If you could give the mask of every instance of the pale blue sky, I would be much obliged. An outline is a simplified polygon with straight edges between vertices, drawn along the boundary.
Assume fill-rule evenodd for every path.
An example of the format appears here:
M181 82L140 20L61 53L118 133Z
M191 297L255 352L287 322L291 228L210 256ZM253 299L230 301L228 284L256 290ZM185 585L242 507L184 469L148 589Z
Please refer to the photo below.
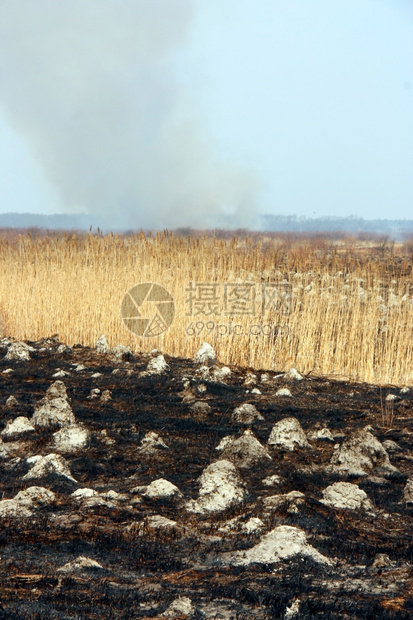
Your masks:
M115 65L113 72L97 76L111 94L115 86L128 95L111 110L106 126L113 127L110 138L88 133L88 109L85 114L85 145L80 142L65 161L70 132L64 124L79 117L89 104L90 94L82 88L82 99L74 98L72 115L56 115L56 108L65 99L56 97L56 87L48 89L58 66L70 85L82 57L74 44L72 67L68 49L57 49L56 67L50 63L50 47L33 44L43 40L43 20L32 26L27 16L28 0L0 0L6 14L5 27L14 30L13 40L0 32L3 59L0 63L0 134L1 146L0 211L41 212L97 211L109 192L114 192L103 211L110 213L117 201L127 203L122 218L133 226L153 223L147 213L152 200L156 217L168 226L184 223L192 224L191 213L200 210L195 223L202 225L204 212L223 209L314 216L355 214L367 218L413 218L413 2L409 0L132 0L120 0L125 6L126 21L116 23L119 0L99 0L95 10L113 17L96 24L97 34L104 42L112 26L121 32L136 17L136 39L152 31L162 39L169 28L168 43L137 49L135 40L112 60L110 44L102 61ZM120 143L119 115L131 123L134 142L141 142L142 148L120 147L118 159L132 160L122 168L117 160L104 159L99 177L115 179L100 197L97 180L85 189L81 169L74 165L87 146L83 174L87 176L101 150ZM35 5L47 15L49 29L56 23L57 33L67 29L82 42L82 54L89 58L90 30L77 31L84 4L75 0L58 0L65 20L50 0L39 0ZM129 181L136 165L145 171L136 186ZM135 69L141 85L131 88L129 80ZM81 69L77 81L90 82L90 74ZM165 195L151 189L159 183L167 188ZM168 133L178 128L179 137L174 133L168 153ZM134 110L145 99L139 118ZM30 49L31 29L37 30ZM34 69L27 60L35 53ZM176 185L170 170L176 165ZM66 26L69 13L73 15L73 23ZM119 38L128 46L128 34ZM52 131L64 137L56 141ZM161 149L152 145L162 139ZM179 212L177 203L187 205Z

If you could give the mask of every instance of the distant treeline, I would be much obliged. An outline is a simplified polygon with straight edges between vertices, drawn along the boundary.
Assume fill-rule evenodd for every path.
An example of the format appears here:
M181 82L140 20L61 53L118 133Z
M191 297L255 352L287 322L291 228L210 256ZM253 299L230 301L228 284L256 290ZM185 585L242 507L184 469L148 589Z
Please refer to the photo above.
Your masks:
M293 215L281 215L261 214L259 218L261 231L289 233L339 233L359 236L364 233L388 237L397 240L405 240L413 236L413 220L396 220L384 219L368 220L355 216L344 217L330 216L315 218ZM36 228L44 230L78 230L87 231L92 227L95 231L98 227L104 232L108 232L112 229L106 223L103 217L81 213L77 214L57 214L5 213L0 215L0 228L15 229L25 229ZM235 220L228 221L226 225L219 227L235 230L237 226ZM180 227L180 231L191 231L191 228L185 229ZM137 226L136 230L140 230Z
M103 220L93 215L83 214L52 214L48 215L44 214L22 213L5 213L0 215L0 228L16 228L21 229L36 228L54 230L88 230L92 226L93 228L102 227L104 223Z
M407 239L413 235L413 220L394 220L386 219L366 220L360 217L354 216L345 217L333 216L328 216L316 218L308 218L304 216L288 215L275 215L265 214L260 216L262 230L271 231L304 233L309 232L343 232L354 235L358 235L361 233L372 233L376 235L388 236L394 239L401 240Z

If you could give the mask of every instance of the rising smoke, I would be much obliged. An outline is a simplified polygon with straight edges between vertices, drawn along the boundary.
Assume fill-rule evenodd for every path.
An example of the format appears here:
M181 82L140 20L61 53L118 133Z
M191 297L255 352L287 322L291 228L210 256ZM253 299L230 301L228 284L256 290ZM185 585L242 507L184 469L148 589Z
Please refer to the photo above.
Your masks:
M173 53L184 45L194 17L195 0L0 0L0 105L15 128L26 136L47 177L57 188L67 211L85 211L104 218L112 228L155 228L189 226L206 228L223 225L228 208L236 212L232 221L238 226L252 226L255 218L253 205L257 184L253 174L218 160L200 116L174 72Z

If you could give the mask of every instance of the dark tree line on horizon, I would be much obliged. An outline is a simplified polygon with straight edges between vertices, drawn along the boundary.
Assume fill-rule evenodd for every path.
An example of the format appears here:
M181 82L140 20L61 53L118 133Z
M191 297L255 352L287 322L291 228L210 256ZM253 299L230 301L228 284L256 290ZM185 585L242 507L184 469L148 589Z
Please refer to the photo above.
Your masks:
M404 240L413 236L413 220L401 219L375 219L369 220L354 215L345 217L335 216L328 216L312 218L306 216L262 214L259 217L261 231L278 232L306 233L325 232L341 232L356 235L363 233L386 236L399 240ZM56 230L87 230L99 228L104 231L110 231L112 227L107 224L103 217L92 214L81 213L75 214L51 214L15 213L11 212L0 214L0 228L26 229L33 228ZM228 222L219 228L225 228L233 230L237 228L236 223L229 218Z

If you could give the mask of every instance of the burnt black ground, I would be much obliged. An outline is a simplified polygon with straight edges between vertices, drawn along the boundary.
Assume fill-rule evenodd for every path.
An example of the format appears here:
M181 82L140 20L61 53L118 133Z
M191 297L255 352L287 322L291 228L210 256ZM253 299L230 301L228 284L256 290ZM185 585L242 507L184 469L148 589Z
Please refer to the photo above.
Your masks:
M225 385L202 381L195 372L199 366L190 360L164 356L171 369L162 375L140 377L150 358L140 354L123 361L80 346L59 354L57 340L50 339L34 343L30 361L5 361L6 348L0 349L0 431L7 421L21 415L31 417L37 404L55 379L51 376L60 368L70 374L62 378L76 419L92 432L91 445L80 453L64 455L78 484L70 489L57 479L36 483L54 490L58 503L21 522L12 519L0 521L0 618L158 618L175 598L186 595L193 601L199 618L282 618L295 599L300 600L298 618L380 618L405 619L413 617L413 513L402 498L406 480L413 472L413 392L402 395L395 403L394 420L383 419L381 401L389 392L401 395L395 386L376 386L311 377L289 384L283 377L256 385L263 394L255 396L243 382L250 369L231 367L232 374ZM230 420L233 409L246 401L254 404L265 419L252 427L255 435L265 446L274 423L288 416L297 417L307 434L317 427L328 427L339 441L370 424L378 440L394 439L402 450L389 456L402 475L379 482L372 477L354 478L376 507L375 515L330 508L319 502L323 488L341 479L324 471L335 448L332 442L310 440L313 448L285 453L270 449L273 461L240 472L249 492L243 504L214 515L200 516L187 512L181 503L143 499L141 503L79 509L68 496L76 487L129 494L132 488L163 477L178 486L186 500L197 497L198 478L206 466L220 457L215 448L224 436L243 433L244 428ZM280 524L303 528L310 544L330 559L337 558L336 566L327 568L300 557L273 565L253 565L247 568L225 566L219 560L221 553L253 547L261 537L257 534L225 534L218 530L226 520L239 515L263 518L267 531ZM21 442L17 458L0 461L0 497L7 500L29 485L20 479L28 470L25 457L53 452L50 446L51 432L37 433ZM296 513L283 506L264 519L261 498L294 490L305 493L305 501ZM127 531L127 525L157 514L178 521L179 529L162 533L148 529L141 537ZM158 433L170 448L148 456L137 451L142 439L149 430ZM81 555L94 559L105 568L62 574L56 570ZM187 395L191 393L211 406L211 412L203 417L193 415ZM112 398L108 403L87 399L92 388L111 391ZM282 485L268 488L261 480L274 473L282 477ZM387 554L392 563L382 568L372 565L377 554ZM276 398L275 393L279 387L289 387L294 398ZM11 410L5 403L12 394L20 404ZM75 363L86 365L86 371L75 372ZM196 391L201 382L206 385L206 393ZM188 377L189 385L185 391L182 377Z

